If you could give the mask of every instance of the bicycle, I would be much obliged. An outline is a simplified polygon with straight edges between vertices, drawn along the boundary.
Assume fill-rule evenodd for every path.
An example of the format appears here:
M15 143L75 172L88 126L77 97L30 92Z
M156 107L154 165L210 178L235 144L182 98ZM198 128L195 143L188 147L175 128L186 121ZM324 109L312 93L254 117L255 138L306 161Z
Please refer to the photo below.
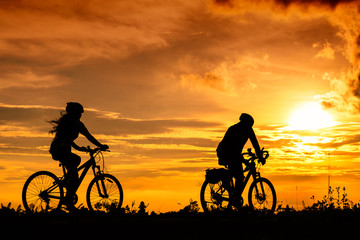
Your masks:
M249 188L248 199L248 204L251 209L265 211L273 213L275 211L276 203L276 192L271 182L267 179L260 176L260 172L261 163L258 162L258 157L252 152L250 147L247 152L242 154L245 160L245 166L244 173L248 172L247 176L246 176L238 193L236 195L233 177L228 168L208 169L206 171L206 178L201 188L200 196L202 208L203 208L204 212L217 211L222 211L236 208L238 209L242 207L243 203L242 194L251 176L253 177L253 181ZM262 149L263 158L266 160L269 156L269 152ZM235 195L240 196L236 199Z
M121 207L123 200L123 191L120 183L117 178L109 174L104 173L104 159L101 148L90 149L88 145L86 152L90 154L90 159L82 165L78 167L78 171L83 170L80 176L76 189L77 191L90 168L93 170L94 176L87 189L86 196L87 205L90 211L95 211L94 210L106 212L110 211L112 209ZM48 171L40 171L33 174L28 178L24 185L22 192L22 199L25 210L29 212L49 212L53 210L59 210L65 201L65 191L68 183L67 176L67 171L64 165L60 163L59 166L62 168L64 175L59 178L54 174ZM73 204L75 205L78 200L77 193L73 197ZM102 160L103 164L103 168L96 164ZM96 161L97 156L99 160Z

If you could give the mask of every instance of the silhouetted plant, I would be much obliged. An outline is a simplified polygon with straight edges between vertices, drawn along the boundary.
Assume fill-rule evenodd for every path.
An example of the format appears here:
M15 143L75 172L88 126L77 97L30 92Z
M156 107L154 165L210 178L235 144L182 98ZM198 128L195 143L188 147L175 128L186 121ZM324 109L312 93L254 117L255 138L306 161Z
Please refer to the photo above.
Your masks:
M22 209L20 204L16 209L12 208L11 207L11 202L9 202L7 206L5 206L2 204L1 203L0 213L3 215L18 215L23 213L24 211Z
M356 214L356 217L360 212L360 203L353 203L348 197L345 187L338 187L334 188L330 187L328 194L316 202L314 195L310 199L314 200L312 206L306 207L302 211L297 211L293 208L287 205L284 208L280 201L275 214L279 216L285 214L288 216L296 216L299 214L319 214L326 213ZM149 205L142 201L141 201L137 208L135 200L129 205L127 205L123 208L119 208L116 201L111 202L109 201L103 201L95 204L95 210L107 210L104 212L99 212L97 211L93 212L80 205L77 215L96 215L100 214L103 215L109 214L113 216L149 216L147 209ZM164 215L168 216L189 215L193 216L197 215L201 215L204 213L200 213L200 208L196 200L190 199L188 204L177 212L173 211L164 213L155 213L153 210L150 215L151 217ZM244 206L236 210L232 209L215 210L210 212L212 215L219 216L264 216L263 211L254 211L246 206ZM16 208L12 208L11 202L6 205L1 204L0 211L0 215L5 216L11 215L18 216L28 214L21 208L21 204ZM39 211L37 214L44 215L64 215L69 214L65 211L61 210L46 212Z
M135 214L137 211L135 207L134 208L135 204L135 201L133 201L130 208L129 205L126 205L125 208L125 213L128 214Z
M180 212L185 213L190 213L195 214L193 213L198 213L200 209L198 205L197 201L194 201L191 199L190 198L189 205L185 206L184 208L180 210Z
M329 185L328 194L329 195L325 195L322 200L318 200L317 202L314 201L313 205L310 207L305 208L305 210L316 211L324 211L338 209L351 209L358 205L354 205L354 203L348 198L348 194L346 193L346 189L344 186L342 189L343 192L341 194L341 187L336 187L335 190L330 186ZM314 195L310 198L314 200ZM333 196L336 195L338 196Z
M98 211L103 210L105 210L107 212L112 212L117 210L118 202L119 201L115 200L110 202L108 201L102 201L95 204L94 205L94 209Z
M296 212L296 211L292 206L291 208L288 204L284 207L282 207L282 204L279 204L276 210L277 212L281 212L290 213Z
M148 215L146 211L146 207L147 208L149 204L145 205L144 201L141 201L139 207L138 214L140 215L144 215L142 216L147 215Z
M135 206L135 201L133 201L130 206L128 205L127 205L123 208L117 209L113 209L108 212L112 213L119 212L120 214L125 215L148 215L148 213L146 212L146 208L150 205L145 203L144 201L141 201L137 209Z

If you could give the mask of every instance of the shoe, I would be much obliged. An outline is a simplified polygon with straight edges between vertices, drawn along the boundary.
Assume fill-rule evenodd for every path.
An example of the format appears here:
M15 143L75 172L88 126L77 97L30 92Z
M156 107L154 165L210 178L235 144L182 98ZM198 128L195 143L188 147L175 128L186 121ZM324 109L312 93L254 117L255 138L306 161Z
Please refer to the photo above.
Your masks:
M77 212L80 210L72 203L65 203L66 207L67 210L71 213Z
M230 201L231 205L239 209L240 208L243 206L243 198L242 196L238 196L238 194L234 194L230 197Z

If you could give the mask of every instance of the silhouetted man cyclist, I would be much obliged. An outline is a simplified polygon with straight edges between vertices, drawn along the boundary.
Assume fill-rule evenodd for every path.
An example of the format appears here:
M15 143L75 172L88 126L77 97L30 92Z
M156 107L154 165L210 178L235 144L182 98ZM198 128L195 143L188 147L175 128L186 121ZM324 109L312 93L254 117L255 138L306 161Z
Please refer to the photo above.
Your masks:
M50 147L50 152L54 160L59 160L66 168L69 174L67 174L69 183L67 187L67 193L65 199L65 203L69 209L73 209L73 197L75 194L78 182L78 173L77 168L81 161L81 157L71 152L71 147L79 151L86 151L86 147L79 147L74 141L80 133L86 137L90 142L104 150L110 148L106 145L103 145L92 136L84 125L80 120L83 112L84 112L83 106L79 103L75 102L69 102L66 107L66 111L61 113L61 117L56 120L48 121L53 125L53 129L48 133L56 133Z
M254 148L256 153L259 158L259 162L265 164L265 160L262 155L260 147L253 129L254 120L251 115L244 113L243 112L239 118L240 122L230 127L225 134L222 140L219 144L217 148L217 155L219 159L219 164L227 166L235 179L235 192L237 193L240 191L236 191L241 187L244 177L242 163L244 160L242 153L244 146L249 138ZM235 197L241 197L236 195L235 195Z

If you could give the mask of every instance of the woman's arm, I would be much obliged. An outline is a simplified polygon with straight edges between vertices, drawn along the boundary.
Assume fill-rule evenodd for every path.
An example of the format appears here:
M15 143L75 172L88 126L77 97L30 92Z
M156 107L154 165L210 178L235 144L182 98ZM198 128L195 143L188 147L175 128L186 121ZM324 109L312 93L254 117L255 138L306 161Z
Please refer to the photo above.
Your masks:
M74 142L70 145L73 147L73 148L79 151L83 151L85 149L79 146Z
M106 145L102 144L96 139L95 138L87 129L83 123L80 124L82 124L80 132L82 134L92 143L97 146L104 149L108 149L109 147Z

